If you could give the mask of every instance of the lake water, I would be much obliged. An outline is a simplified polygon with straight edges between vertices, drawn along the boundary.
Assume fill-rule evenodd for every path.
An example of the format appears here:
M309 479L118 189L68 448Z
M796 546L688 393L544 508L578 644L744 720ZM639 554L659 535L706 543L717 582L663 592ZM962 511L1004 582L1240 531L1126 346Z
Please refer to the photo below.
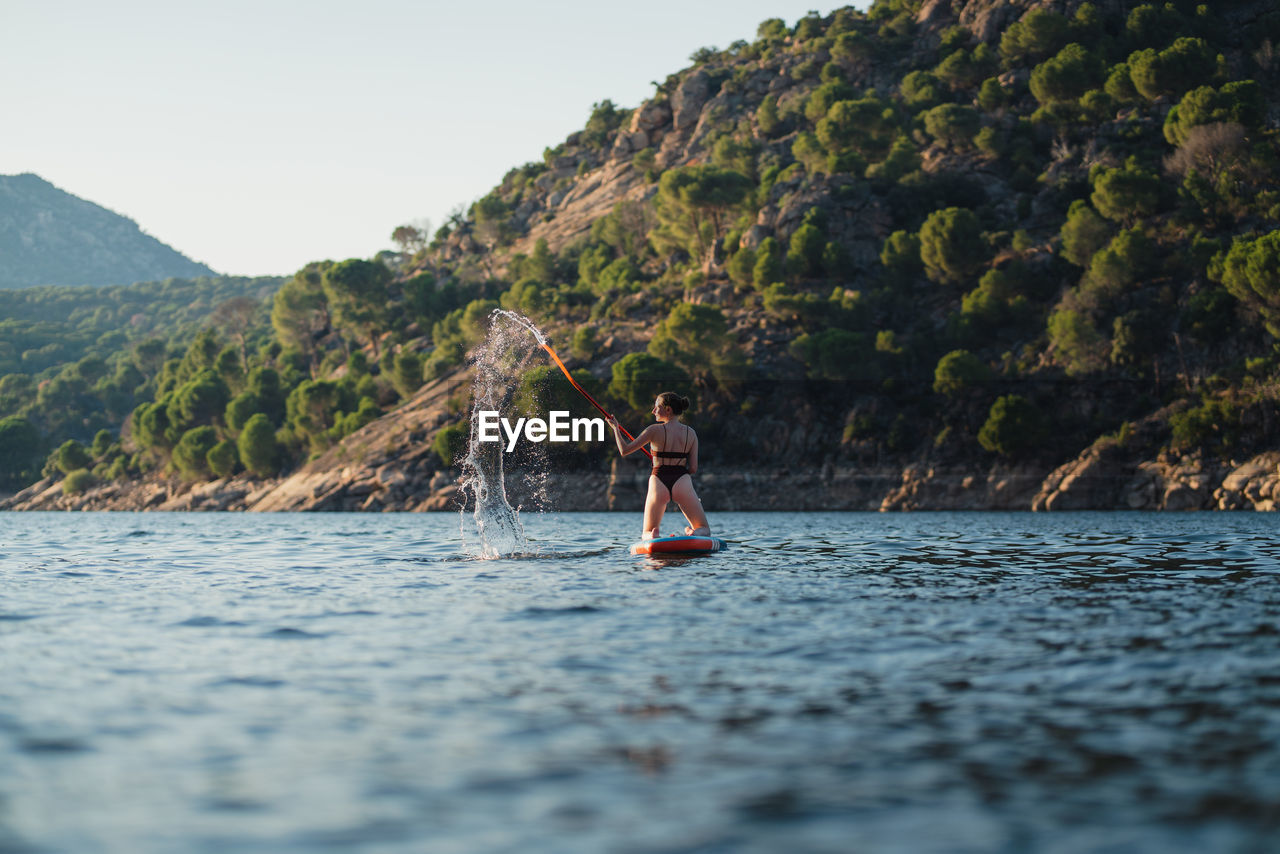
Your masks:
M464 554L458 515L426 515L0 514L0 852L306 852L1264 852L1280 847L1280 547L1275 516L1243 514L712 514L731 550L707 557L660 561L629 556L640 514L553 514L523 517L536 556L477 561Z

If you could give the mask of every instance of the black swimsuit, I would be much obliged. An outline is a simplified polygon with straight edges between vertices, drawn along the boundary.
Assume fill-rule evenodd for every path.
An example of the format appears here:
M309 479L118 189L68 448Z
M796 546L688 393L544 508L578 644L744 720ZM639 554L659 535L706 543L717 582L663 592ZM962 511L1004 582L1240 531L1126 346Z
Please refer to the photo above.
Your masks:
M671 492L676 482L683 476L690 473L685 463L674 464L664 463L659 464L659 458L665 459L670 458L687 461L688 455L688 443L681 452L667 451L654 451L654 466L651 473ZM664 446L666 446L667 426L664 422ZM686 441L690 438L686 435Z

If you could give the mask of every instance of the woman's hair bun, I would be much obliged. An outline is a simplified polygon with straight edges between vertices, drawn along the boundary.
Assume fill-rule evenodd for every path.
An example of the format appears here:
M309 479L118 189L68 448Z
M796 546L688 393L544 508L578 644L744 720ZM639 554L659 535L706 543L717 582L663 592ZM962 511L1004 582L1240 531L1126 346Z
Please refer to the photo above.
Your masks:
M690 400L673 392L664 392L659 395L663 405L670 407L674 414L678 415L684 412L689 408Z

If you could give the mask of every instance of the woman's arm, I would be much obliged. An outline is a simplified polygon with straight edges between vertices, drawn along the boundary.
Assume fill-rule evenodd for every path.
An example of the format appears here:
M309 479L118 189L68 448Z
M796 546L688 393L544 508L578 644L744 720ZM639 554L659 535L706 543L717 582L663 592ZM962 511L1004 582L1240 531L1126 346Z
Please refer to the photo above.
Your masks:
M608 422L613 430L619 452L624 456L628 455L638 450L651 440L651 433L657 425L649 425L634 439L629 442L625 441L620 432L619 426L613 417L609 415Z
M698 470L698 455L699 441L696 433L690 427L690 431L693 437L693 441L688 453L687 466L690 474L696 474Z

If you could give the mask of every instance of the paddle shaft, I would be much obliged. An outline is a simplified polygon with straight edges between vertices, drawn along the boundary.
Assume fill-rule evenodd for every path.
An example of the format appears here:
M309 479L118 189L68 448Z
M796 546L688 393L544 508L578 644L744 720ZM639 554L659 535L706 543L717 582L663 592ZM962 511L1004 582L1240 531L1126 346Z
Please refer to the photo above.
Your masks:
M561 360L548 343L542 343L542 345L569 381L594 407L608 418L613 418L574 378ZM623 427L618 423L618 428L628 440L634 441L634 437ZM641 450L652 460L652 455L647 448L642 447Z

